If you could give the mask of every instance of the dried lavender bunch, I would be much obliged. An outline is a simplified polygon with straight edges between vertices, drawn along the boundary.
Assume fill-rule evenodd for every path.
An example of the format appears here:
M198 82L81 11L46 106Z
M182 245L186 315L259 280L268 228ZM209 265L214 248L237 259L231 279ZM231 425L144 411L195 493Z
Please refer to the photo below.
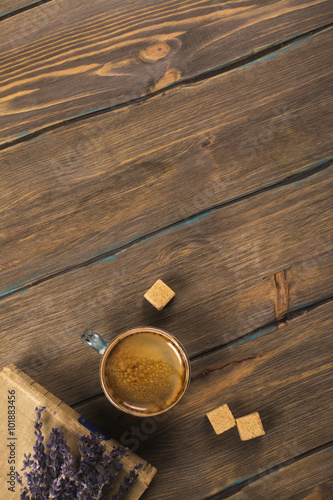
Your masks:
M126 456L126 449L122 447L114 448L110 452L105 454L106 446L101 444L99 437L95 434L91 434L90 437L86 436L79 436L80 465L77 477L77 498L84 500L89 500L92 498L100 499L104 498L107 491L109 490L122 466L121 458Z
M136 466L130 471L129 476L125 476L119 488L119 492L112 496L112 500L122 500L124 496L125 495L126 495L136 480L137 479L139 470L142 468L143 464L141 462L140 464Z
M21 487L21 500L42 500L46 499L69 500L101 500L105 498L107 493L114 485L114 481L123 465L121 460L126 454L126 449L120 446L106 453L106 446L101 443L101 437L91 433L90 436L78 436L80 457L78 461L71 454L63 433L59 428L53 428L50 434L49 440L45 450L41 415L45 407L36 408L35 434L36 442L33 448L35 455L24 455L23 467L25 483L20 475L16 474L17 480ZM143 464L139 464L130 471L129 475L124 478L117 493L113 496L113 500L122 500L134 483Z

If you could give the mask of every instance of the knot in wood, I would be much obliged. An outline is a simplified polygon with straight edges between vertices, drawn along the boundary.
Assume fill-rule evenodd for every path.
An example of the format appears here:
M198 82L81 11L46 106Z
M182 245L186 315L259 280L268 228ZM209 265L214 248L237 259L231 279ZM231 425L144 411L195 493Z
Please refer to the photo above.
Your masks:
M145 62L154 62L160 59L165 57L170 51L170 47L167 43L163 42L159 42L140 51L140 58Z

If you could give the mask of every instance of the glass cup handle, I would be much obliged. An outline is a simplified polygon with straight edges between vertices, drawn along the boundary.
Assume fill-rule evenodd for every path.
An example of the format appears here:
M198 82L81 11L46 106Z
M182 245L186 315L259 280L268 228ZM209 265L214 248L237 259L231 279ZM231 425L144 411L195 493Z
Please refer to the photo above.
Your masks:
M101 355L103 355L107 347L110 343L111 342L107 340L95 332L92 331L88 329L81 335L81 341L96 351Z

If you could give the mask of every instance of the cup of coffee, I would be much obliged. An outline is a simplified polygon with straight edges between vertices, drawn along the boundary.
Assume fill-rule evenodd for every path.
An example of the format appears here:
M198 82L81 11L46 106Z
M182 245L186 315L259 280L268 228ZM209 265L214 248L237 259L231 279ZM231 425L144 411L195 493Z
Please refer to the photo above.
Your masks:
M167 411L177 404L185 393L189 385L190 379L190 362L185 350L179 341L172 335L160 329L152 327L138 327L126 331L116 337L110 342L91 330L86 330L81 337L82 341L94 349L102 355L99 372L101 385L106 396L112 404L120 410L132 415L145 417L157 415Z

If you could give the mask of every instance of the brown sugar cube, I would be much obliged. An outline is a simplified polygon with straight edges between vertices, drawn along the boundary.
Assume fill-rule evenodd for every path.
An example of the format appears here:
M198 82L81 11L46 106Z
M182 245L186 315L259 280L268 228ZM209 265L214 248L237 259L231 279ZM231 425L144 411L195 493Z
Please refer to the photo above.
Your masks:
M162 310L169 301L175 296L175 292L165 284L162 280L158 279L154 284L143 296L158 310Z
M214 429L216 434L220 434L228 430L236 425L235 420L227 404L225 404L210 412L206 414L211 424Z
M266 434L265 433L258 411L253 413L236 419L236 422L240 438L243 441L249 440Z

